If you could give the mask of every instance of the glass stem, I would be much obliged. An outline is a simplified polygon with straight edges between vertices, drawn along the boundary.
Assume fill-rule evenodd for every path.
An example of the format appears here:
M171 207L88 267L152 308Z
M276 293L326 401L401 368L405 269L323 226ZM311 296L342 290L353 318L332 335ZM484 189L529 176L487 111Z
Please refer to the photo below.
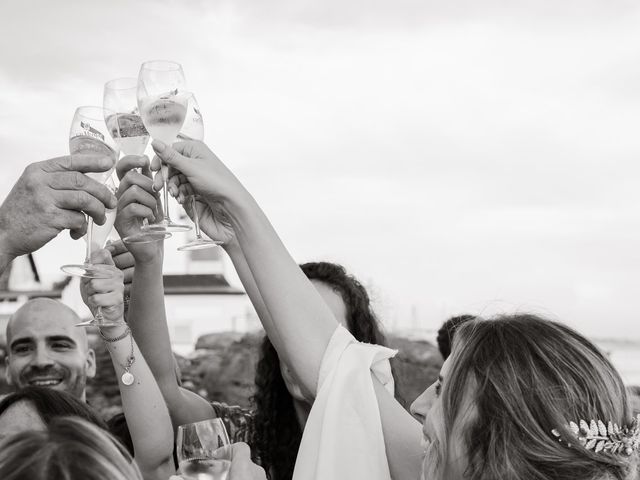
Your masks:
M162 163L161 169L161 173L163 178L164 192L163 191L164 201L163 207L164 219L165 221L170 222L169 212L168 207L169 200L168 183L168 166Z
M94 222L92 217L88 217L87 235L86 252L85 264L91 264L91 259L90 259L92 251L92 236L93 226Z
M191 206L194 216L194 222L196 234L196 238L199 240L203 239L202 238L199 223L199 219L198 212L196 206L196 196L192 195L190 201L191 199Z
M141 222L142 230L146 229L146 227L148 227L149 222L147 218L145 218L147 217L143 218ZM142 168L137 168L136 170L140 173L142 173Z
M86 254L85 265L91 265L92 244L92 240L93 228L94 222L92 217L88 217L87 237ZM102 311L100 306L97 306L96 313L96 317L102 318Z

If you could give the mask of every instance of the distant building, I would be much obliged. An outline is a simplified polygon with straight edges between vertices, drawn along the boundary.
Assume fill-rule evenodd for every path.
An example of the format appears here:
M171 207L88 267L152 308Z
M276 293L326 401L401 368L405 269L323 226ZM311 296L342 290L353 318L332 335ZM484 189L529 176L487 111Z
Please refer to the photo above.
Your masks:
M165 242L165 266L164 271L165 303L169 328L174 348L182 354L192 350L198 337L207 333L223 331L236 331L243 332L261 328L257 316L233 269L229 260L221 248L216 248L187 252L176 251L178 246L190 240L193 233L176 235ZM30 298L43 297L59 299L72 308L84 319L90 315L80 296L78 278L60 276L63 280L52 285L42 284L34 256L18 257L0 279L0 335L4 336L6 323L11 314Z

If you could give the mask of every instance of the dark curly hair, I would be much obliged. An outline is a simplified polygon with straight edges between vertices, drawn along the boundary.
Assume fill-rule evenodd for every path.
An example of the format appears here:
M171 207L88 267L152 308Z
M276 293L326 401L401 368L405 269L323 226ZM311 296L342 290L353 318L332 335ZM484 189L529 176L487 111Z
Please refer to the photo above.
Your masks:
M256 391L253 400L255 411L252 438L252 449L272 480L291 480L302 435L302 430L298 422L292 397L287 389L281 373L278 355L270 340L265 337L261 350L261 358L257 366L255 379ZM309 279L324 283L340 295L346 306L347 327L358 341L386 346L386 339L372 310L368 293L359 281L347 273L342 265L326 262L313 262L301 264L301 269Z

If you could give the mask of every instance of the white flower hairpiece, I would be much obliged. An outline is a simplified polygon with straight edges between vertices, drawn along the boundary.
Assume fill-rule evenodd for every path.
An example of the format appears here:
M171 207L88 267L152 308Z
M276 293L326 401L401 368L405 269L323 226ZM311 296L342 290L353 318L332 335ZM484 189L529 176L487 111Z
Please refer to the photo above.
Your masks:
M623 454L629 456L635 451L640 450L640 413L633 420L630 426L622 428L609 421L607 426L601 421L591 420L589 424L585 420L580 420L578 425L574 421L569 422L568 428L574 435L583 447L596 453L604 452L614 454ZM552 433L561 442L565 443L570 447L572 446L567 440L563 438L557 429L553 429Z

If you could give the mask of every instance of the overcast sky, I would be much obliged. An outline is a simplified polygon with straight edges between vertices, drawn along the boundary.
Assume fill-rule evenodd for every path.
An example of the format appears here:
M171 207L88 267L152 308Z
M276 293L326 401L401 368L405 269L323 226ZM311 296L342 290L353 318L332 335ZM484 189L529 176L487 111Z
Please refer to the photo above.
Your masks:
M5 169L0 182L3 197L27 163L67 153L68 128L76 105L102 103L102 85L111 78L136 75L141 61L160 58L182 62L190 89L196 93L204 116L206 141L248 187L265 210L298 261L325 259L341 262L369 286L387 326L435 327L450 314L532 310L566 321L593 336L640 337L640 5L634 1L590 0L562 1L415 1L350 0L65 2L4 0L0 22L0 141ZM47 280L60 277L59 264L82 260L83 242L71 242L66 232L36 255Z

